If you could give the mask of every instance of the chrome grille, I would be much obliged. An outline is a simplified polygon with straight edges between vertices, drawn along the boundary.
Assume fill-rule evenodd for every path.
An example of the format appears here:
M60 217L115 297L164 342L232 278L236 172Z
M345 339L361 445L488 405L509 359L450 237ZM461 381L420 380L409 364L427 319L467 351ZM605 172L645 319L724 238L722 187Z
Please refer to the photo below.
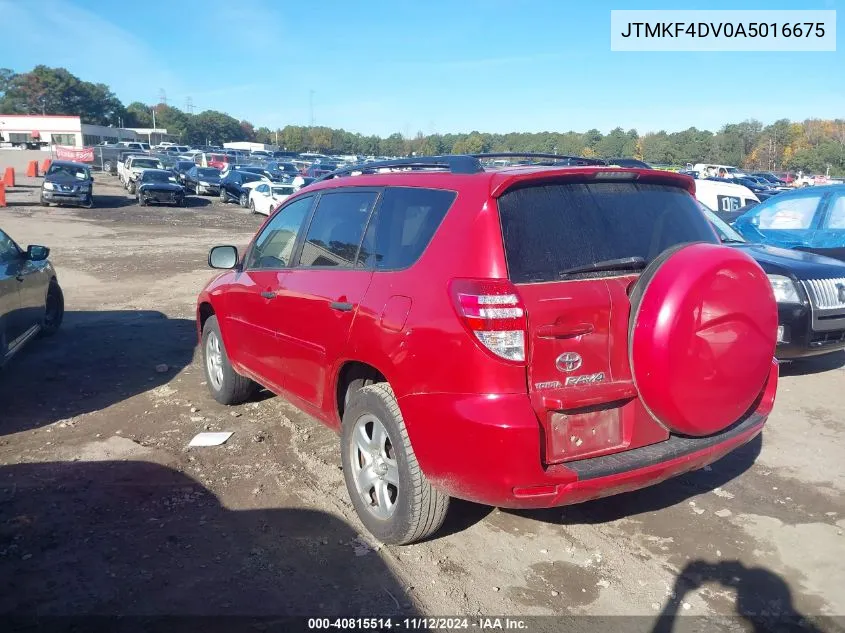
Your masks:
M836 278L832 279L812 280L803 281L814 307L821 309L830 309L845 308L845 278Z

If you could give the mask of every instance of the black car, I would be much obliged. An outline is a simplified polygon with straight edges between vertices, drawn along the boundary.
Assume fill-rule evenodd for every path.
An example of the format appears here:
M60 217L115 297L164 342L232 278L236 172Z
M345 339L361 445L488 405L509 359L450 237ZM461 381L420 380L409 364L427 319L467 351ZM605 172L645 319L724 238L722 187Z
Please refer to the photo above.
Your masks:
M248 205L249 189L242 186L246 183L264 179L263 175L251 171L239 170L231 170L221 179L219 193L220 201L225 203L235 199L244 208Z
M724 244L741 249L754 258L767 274L772 284L778 307L779 321L777 340L776 357L782 360L789 360L829 353L845 349L845 262L806 252L750 243L704 206L704 211Z
M194 166L185 174L184 185L188 191L192 191L198 195L206 194L217 195L219 194L221 178L219 169L211 167L204 167Z
M169 204L177 206L186 206L185 188L176 181L176 177L169 170L147 169L142 172L137 188L138 204L144 206L149 203L164 204Z
M57 331L62 321L64 310L64 300L54 269L48 259L49 249L43 246L31 245L24 251L4 232L0 229L0 367L6 364L29 341L38 335L50 335Z
M265 170L270 174L272 179L281 181L293 179L301 173L292 162L269 161L266 166Z
M69 204L91 208L93 204L93 178L90 167L86 164L67 161L53 161L49 168L42 183L40 201L43 206L47 206L51 203L58 204Z
M765 180L775 187L780 187L787 186L788 183L774 174L770 172L753 172L749 174Z
M609 158L604 160L610 165L616 165L620 167L627 168L652 169L652 166L645 162L634 158L624 158L621 157L617 158Z
M196 166L193 161L179 160L170 167L170 169L176 177L178 182L185 185L186 181L186 173Z

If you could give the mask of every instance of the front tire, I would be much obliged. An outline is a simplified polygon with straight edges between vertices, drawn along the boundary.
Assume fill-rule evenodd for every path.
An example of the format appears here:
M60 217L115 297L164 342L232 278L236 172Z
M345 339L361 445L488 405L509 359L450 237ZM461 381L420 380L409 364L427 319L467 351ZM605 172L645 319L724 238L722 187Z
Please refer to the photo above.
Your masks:
M250 199L249 203L249 207L253 215L257 213L254 201Z
M225 188L221 188L219 196L220 202L225 204L227 201L227 196Z
M246 194L241 192L240 196L240 200L239 200L241 208L246 208L247 206L248 198Z
M127 186L127 189L130 195L134 195L137 189L136 185L134 181L130 181Z
M203 352L203 364L208 387L215 400L224 405L233 405L242 403L251 398L257 390L257 385L251 380L235 372L230 363L221 336L216 316L212 316L206 322L203 328L202 346Z
M40 335L45 337L51 336L57 332L62 322L64 313L64 300L63 293L57 281L52 279L48 288L45 304L45 315L42 324Z
M353 393L344 411L341 438L341 451L345 481L353 505L362 523L377 539L386 544L409 544L425 538L436 532L444 522L450 498L432 487L421 470L410 442L403 418L393 391L389 384L383 382L365 386Z

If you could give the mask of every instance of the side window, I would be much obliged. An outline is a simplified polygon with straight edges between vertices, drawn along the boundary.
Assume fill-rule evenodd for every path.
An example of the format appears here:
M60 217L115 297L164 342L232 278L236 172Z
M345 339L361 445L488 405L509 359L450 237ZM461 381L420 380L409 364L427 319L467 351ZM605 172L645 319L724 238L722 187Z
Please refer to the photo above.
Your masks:
M757 225L760 230L793 230L810 229L821 198L821 194L815 194L806 196L788 198L775 201L760 208L756 214Z
M308 267L315 266L330 266L353 267L372 206L378 195L374 192L344 192L322 194L309 227L298 266Z
M5 263L13 261L20 257L20 251L12 239L2 231L0 231L0 263Z
M267 193L269 190L269 186L266 184L261 184L256 187L256 191L260 193Z
M249 257L247 269L273 269L284 268L289 265L294 246L303 222L311 207L313 200L312 195L291 203L274 216L257 238Z
M839 194L832 200L827 218L822 228L825 229L841 230L845 229L845 194Z
M393 187L385 190L379 209L369 225L357 262L358 266L380 269L397 269L409 267L421 256L456 197L456 192L444 190Z

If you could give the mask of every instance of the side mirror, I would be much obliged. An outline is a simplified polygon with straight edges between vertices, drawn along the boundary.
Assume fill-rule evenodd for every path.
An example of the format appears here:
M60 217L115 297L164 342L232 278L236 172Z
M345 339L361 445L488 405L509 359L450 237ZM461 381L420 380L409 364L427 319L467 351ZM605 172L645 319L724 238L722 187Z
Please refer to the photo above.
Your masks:
M229 245L220 245L212 248L209 253L208 260L208 264L211 268L220 269L233 269L237 267L239 259L237 247Z
M28 245L26 253L27 259L31 261L43 261L47 259L49 255L50 250L48 247L37 245Z

